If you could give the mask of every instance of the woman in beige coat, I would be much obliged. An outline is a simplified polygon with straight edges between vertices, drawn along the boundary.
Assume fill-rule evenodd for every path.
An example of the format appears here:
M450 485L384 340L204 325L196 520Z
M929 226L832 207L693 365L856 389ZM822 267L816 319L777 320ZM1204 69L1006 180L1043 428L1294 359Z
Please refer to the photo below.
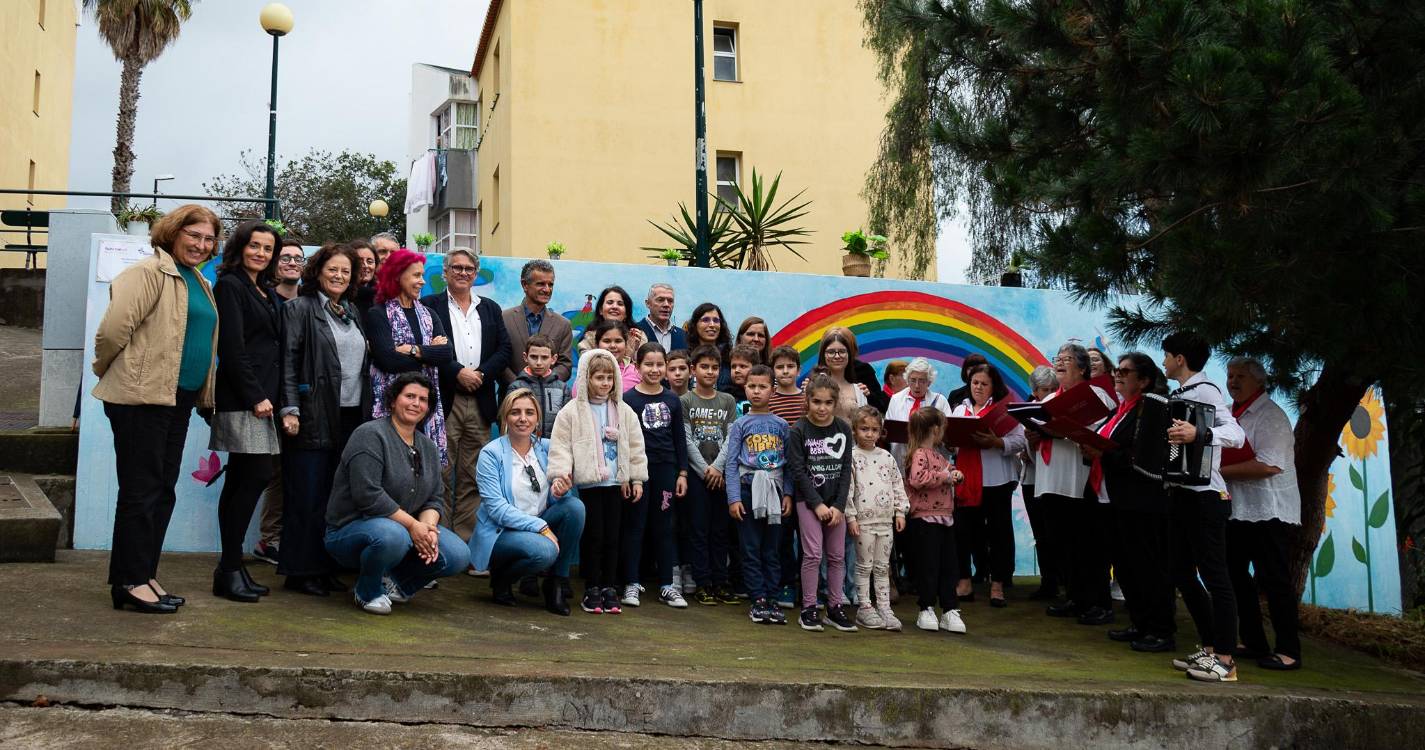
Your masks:
M113 432L118 485L109 575L112 603L117 610L129 606L143 613L174 613L185 599L171 595L156 581L159 556L175 502L175 492L188 425L194 408L213 408L214 369L218 330L216 305L209 285L196 268L214 255L221 231L218 217L207 208L188 204L164 216L151 230L154 255L124 271L110 285L111 300L95 335L93 371L100 379L92 394L102 402Z

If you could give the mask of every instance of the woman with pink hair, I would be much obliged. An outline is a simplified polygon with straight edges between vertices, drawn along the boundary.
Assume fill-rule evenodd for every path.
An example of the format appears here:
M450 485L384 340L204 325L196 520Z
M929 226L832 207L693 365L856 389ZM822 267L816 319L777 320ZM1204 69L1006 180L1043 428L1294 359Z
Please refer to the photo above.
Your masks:
M424 283L425 255L400 248L390 253L377 270L375 304L366 312L366 331L371 347L370 379L373 398L372 419L387 416L382 395L399 374L407 372L422 372L434 383L430 399L431 408L421 430L437 444L442 466L449 464L437 367L452 360L453 352L440 318L419 301Z

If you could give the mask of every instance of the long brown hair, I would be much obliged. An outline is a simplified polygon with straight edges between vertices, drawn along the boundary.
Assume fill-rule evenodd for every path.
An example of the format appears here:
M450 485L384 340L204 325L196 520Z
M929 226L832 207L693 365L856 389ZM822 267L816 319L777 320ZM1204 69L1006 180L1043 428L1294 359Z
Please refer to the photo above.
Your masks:
M938 409L931 407L918 409L910 418L908 425L908 442L906 452L906 468L910 465L910 459L916 451L923 448L934 451L935 447L933 433L936 426L943 427L945 423L945 416Z

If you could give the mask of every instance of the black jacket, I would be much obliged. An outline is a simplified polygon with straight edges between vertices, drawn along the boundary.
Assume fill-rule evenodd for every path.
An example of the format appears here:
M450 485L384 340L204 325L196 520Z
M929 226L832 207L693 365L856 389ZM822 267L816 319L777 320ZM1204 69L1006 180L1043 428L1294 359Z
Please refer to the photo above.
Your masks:
M449 361L438 366L444 411L448 414L456 393L461 391L456 375L463 367L471 367L481 372L484 378L482 385L475 393L477 404L483 418L488 422L494 422L497 414L497 398L499 375L509 366L512 352L511 341L504 324L502 309L493 301L471 292L481 325L480 355L483 361L477 363L461 363L453 355ZM447 293L443 292L421 298L421 303L427 306L441 322L454 350L454 340Z
M881 384L877 378L873 367L869 364L857 359L852 361L850 368L851 372L850 382L865 384L868 390L866 397L868 404L884 414L889 404L890 397L884 391Z
M302 295L282 305L283 334L282 365L282 407L298 407L300 426L297 436L289 440L296 448L313 450L332 449L336 446L336 436L341 427L340 401L341 367L336 345L319 295ZM362 390L362 415L370 415L369 348L361 366ZM349 302L344 305L360 331L364 329L363 323L354 306Z
M215 389L215 407L217 411L250 411L263 400L270 400L275 408L280 402L281 366L281 319L274 292L268 291L265 299L247 274L241 270L222 274L213 287L219 321L217 375Z
M1132 461L1134 446L1134 436L1142 407L1141 402L1116 425L1109 437L1118 447L1104 453L1101 459L1102 469L1110 503L1115 509L1145 512L1165 513L1167 509L1166 491L1162 480L1155 480L1143 475L1133 468Z

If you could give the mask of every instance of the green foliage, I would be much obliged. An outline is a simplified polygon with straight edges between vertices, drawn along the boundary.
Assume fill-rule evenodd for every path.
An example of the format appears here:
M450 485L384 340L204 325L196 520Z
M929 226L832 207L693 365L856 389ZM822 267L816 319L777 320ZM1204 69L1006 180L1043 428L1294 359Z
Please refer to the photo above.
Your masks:
M669 248L662 251L659 255L659 257L665 260L674 261L681 260L683 256L681 249Z
M423 233L417 233L412 236L412 241L419 247L428 247L434 244L435 238L433 234L421 232Z
M274 192L281 205L282 220L289 232L309 245L347 241L389 230L399 236L405 235L405 214L398 209L405 203L406 179L398 176L395 163L348 150L334 153L315 149L298 160L283 162L279 156ZM204 189L213 195L260 196L265 192L265 157L254 157L250 150L241 153L242 173L218 176L204 183ZM219 202L217 209L224 218L238 220L263 217L265 211L261 203ZM395 208L388 217L377 219L368 214L368 205L379 197Z
M566 248L563 243L555 241L548 244L546 248L547 254L551 257L560 257L566 252Z
M118 225L122 228L126 228L130 222L140 222L152 225L164 215L163 211L150 204L129 204L120 210L116 217Z
M1333 536L1328 534L1326 540L1321 545L1312 571L1312 575L1317 578L1324 578L1330 574L1334 566L1335 557Z
M860 229L843 233L841 238L844 244L843 251L849 254L856 254L879 260L885 260L889 258L889 254L885 248L887 240L886 236L875 234L867 235Z
M268 219L263 222L279 234L285 236L288 230L285 224L281 221L277 219Z
M696 220L684 203L678 203L679 215L675 220L662 224L649 220L650 224L677 243L680 259L690 265L695 262L697 242L697 227ZM727 255L718 252L731 223L731 215L725 211L715 211L709 218L709 266L715 268L731 268L736 266L727 265ZM665 248L657 247L641 247L640 249L651 252L649 257L665 258Z
M806 260L793 246L807 243L801 237L810 236L810 230L794 225L795 221L805 216L811 201L797 203L805 190L778 204L776 200L781 178L780 172L765 190L763 181L754 167L751 174L751 194L745 193L740 185L734 185L736 203L717 197L718 206L730 216L731 224L717 250L729 267L762 271L777 270L769 251L775 247L782 247L800 259Z

